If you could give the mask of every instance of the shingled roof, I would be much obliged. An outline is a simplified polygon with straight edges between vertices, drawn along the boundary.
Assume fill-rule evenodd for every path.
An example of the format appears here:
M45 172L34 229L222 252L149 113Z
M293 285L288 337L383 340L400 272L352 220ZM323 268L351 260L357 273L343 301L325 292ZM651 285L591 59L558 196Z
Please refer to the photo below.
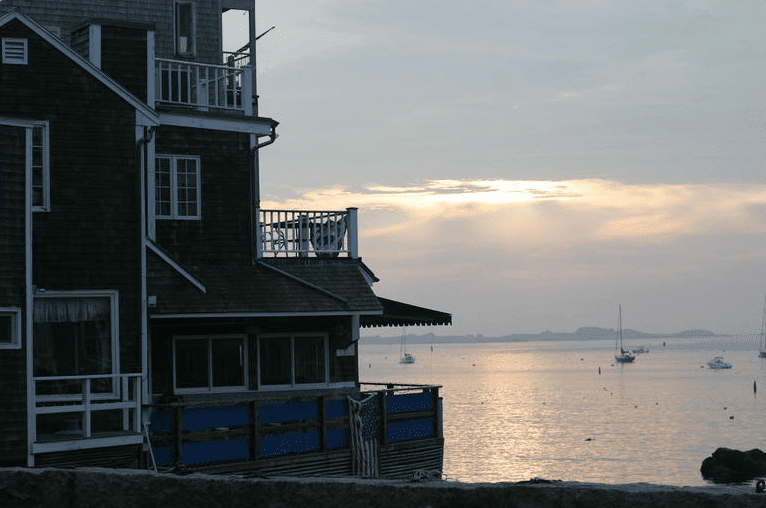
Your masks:
M272 263L264 261L251 266L238 266L234 267L212 266L191 267L187 269L202 286L192 284L189 280L158 256L149 255L149 295L156 296L156 305L150 310L152 317L228 315L255 316L264 315L369 314L381 314L384 309L360 271L360 261L347 258L327 260L292 260L288 262Z

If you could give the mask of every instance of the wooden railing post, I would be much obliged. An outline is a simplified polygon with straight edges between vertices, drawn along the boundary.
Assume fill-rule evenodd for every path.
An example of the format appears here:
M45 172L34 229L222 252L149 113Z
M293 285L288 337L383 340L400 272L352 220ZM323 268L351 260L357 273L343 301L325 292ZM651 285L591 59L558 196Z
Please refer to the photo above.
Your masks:
M321 452L326 451L327 447L327 433L326 410L327 403L326 396L323 395L318 398L318 405L317 409L318 413L319 439L319 448Z
M250 404L250 438L251 442L250 451L250 460L254 461L260 459L260 434L259 411L259 403L253 399Z
M84 399L83 434L84 438L90 438L92 434L91 429L91 410L90 406L91 388L91 378L84 379Z
M387 398L388 390L383 390L379 392L381 400L380 406L381 410L381 426L382 428L381 445L384 445L388 443L388 439L387 437L388 433Z
M179 405L175 407L174 420L174 435L175 451L174 464L181 464L183 459L182 441L183 405Z

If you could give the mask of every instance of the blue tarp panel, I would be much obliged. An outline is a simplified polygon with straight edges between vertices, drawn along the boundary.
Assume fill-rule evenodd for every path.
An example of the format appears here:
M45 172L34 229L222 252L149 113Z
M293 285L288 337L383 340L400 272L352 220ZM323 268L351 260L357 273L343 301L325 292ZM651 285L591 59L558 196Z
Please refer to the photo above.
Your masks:
M244 438L188 443L183 444L183 464L193 464L242 459L249 458L250 448L248 439Z
M392 414L416 411L431 410L433 407L433 398L431 394L426 392L419 393L414 393L391 396L387 397L387 413Z
M341 399L332 399L327 401L326 406L326 418L339 418L344 417L348 415L348 400L345 398Z
M260 438L260 453L261 457L266 457L295 452L301 452L314 451L319 449L319 431L310 431L302 433L291 433L280 435L268 436Z
M183 411L182 422L182 429L188 431L193 431L210 428L222 427L245 426L249 424L249 409L247 405L241 404L228 406L198 407L187 408Z
M157 466L173 466L173 448L166 446L152 448L155 460Z
M293 421L317 419L317 411L318 405L316 400L308 402L293 402L281 404L261 405L259 409L259 424L289 422Z
M434 433L433 427L433 422L431 418L400 422L393 422L389 423L388 428L387 438L389 442L393 442L420 438L431 437Z
M350 446L350 432L348 428L339 427L337 428L327 430L327 449L333 449L342 448Z

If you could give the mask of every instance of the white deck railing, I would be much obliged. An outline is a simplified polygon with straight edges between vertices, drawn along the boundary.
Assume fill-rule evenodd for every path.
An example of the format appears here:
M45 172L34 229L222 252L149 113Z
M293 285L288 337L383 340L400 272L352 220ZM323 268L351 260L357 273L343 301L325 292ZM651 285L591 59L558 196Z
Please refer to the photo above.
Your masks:
M252 68L248 66L240 67L236 66L204 64L200 63L157 58L155 68L156 99L159 104L165 104L186 106L201 110L218 109L241 111L247 116L253 116Z
M345 211L256 210L256 246L259 259L265 256L276 257L336 257L342 254L354 258L358 257L357 238L357 208L349 208Z
M34 414L30 416L29 430L32 435L33 449L34 453L93 447L96 444L83 441L99 437L104 446L141 442L142 430L141 415L142 397L142 374L111 374L109 375L34 377L32 386L35 403ZM121 411L120 428L94 434L93 423L94 413L102 411ZM38 430L38 417L43 415L60 415L59 428L49 432ZM52 393L58 387L67 393Z

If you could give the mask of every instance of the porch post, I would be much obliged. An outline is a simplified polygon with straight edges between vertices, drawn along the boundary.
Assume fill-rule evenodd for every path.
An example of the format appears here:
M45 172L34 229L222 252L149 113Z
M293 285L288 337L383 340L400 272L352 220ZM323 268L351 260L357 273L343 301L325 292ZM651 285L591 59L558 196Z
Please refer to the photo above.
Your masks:
M358 220L357 218L358 208L354 207L347 208L348 218L348 256L355 259L358 258Z

